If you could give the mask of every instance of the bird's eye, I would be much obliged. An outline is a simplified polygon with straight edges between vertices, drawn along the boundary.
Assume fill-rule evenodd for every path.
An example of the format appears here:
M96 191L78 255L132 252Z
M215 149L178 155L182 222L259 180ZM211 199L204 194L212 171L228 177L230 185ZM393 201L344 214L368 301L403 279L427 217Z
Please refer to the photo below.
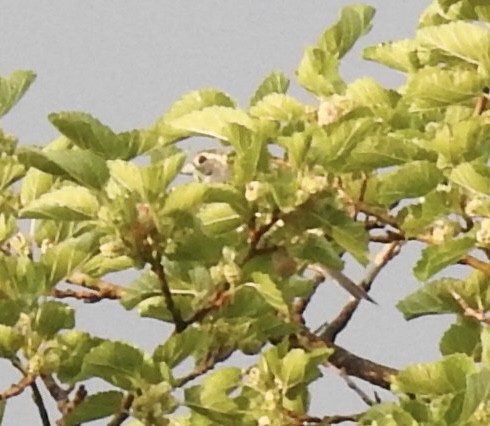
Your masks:
M197 159L197 163L201 165L207 161L207 157L204 155L200 155Z

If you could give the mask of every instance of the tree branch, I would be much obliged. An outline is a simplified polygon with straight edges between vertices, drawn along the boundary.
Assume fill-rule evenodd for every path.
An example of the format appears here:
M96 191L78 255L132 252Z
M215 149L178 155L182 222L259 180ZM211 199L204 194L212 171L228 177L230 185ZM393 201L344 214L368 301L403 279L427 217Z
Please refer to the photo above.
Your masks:
M181 314L174 302L169 286L164 269L159 259L156 257L152 259L151 265L151 269L157 277L160 283L161 290L165 300L166 306L170 313L172 317L175 327L176 332L179 333L183 331L188 325L182 318Z
M41 418L42 424L44 426L50 426L50 422L48 413L43 401L42 396L37 385L35 381L33 381L30 386L33 392L33 399L38 409Z
M323 340L327 342L334 342L338 334L343 330L344 330L360 304L361 299L355 299L348 302L333 321L331 321L319 336ZM394 258L399 252L401 243L397 241L391 243L383 248L378 254L371 268L368 272L366 276L362 281L360 285L365 291L367 293L371 289L372 285L380 272L390 260Z
M35 376L30 374L26 374L19 382L13 384L5 391L0 393L0 400L5 400L20 394L35 381Z
M91 277L83 273L75 272L68 277L65 281L70 284L81 286L89 289L95 291L99 298L114 299L121 299L126 293L126 289L120 286L108 282L100 279ZM68 297L73 297L71 296L65 296Z

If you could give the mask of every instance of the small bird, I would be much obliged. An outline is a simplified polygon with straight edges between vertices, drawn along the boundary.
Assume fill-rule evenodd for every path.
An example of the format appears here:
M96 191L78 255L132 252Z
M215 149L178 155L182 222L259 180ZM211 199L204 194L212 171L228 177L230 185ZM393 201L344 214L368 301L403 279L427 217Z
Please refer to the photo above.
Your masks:
M229 180L232 175L232 171L228 153L225 151L215 150L199 151L193 158L191 162L186 164L182 169L181 173L193 176L197 181L206 182L223 182Z
M232 165L230 161L230 154L222 150L208 150L198 152L193 158L191 162L186 164L181 171L183 174L192 175L195 180L202 182L224 182L228 180L232 177ZM317 264L311 265L310 269L316 270L324 275L332 278L341 286L355 298L359 300L363 299L375 304L378 304L368 294L363 288L357 285L343 273Z

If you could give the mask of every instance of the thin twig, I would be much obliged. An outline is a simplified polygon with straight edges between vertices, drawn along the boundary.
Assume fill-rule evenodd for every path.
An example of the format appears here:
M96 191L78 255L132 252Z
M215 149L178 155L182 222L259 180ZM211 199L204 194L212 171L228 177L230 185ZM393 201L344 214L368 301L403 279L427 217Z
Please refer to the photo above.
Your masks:
M122 287L112 283L96 278L91 277L83 273L75 272L68 277L65 281L71 284L81 286L87 288L96 292L100 298L116 299L120 299L126 294L126 290Z
M33 392L33 399L38 409L41 418L42 424L44 426L50 426L50 423L49 416L40 392L38 387L35 381L33 381L30 386Z
M466 301L456 292L453 290L449 291L453 297L460 307L462 308L464 316L470 318L477 320L478 322L490 325L490 317L485 315L483 311L476 310L470 307Z
M19 382L13 384L7 389L3 392L0 393L0 400L5 400L20 394L35 381L35 376L30 374L26 374Z
M489 276L490 276L490 264L479 260L472 256L468 255L464 257L463 257L458 263L471 266L476 269L484 273Z
M133 402L135 398L133 394L127 394L123 401L121 409L121 411L115 415L113 417L107 424L107 426L120 426L129 416L129 411Z
M188 325L183 319L180 312L174 302L170 289L166 276L164 269L156 255L154 259L152 259L151 268L157 277L160 283L161 290L165 300L166 306L170 313L172 317L175 327L176 332L179 333L186 329Z
M348 302L334 319L328 323L319 336L323 340L330 342L334 342L338 334L346 327L360 304L360 299L355 299ZM383 248L377 256L371 268L368 272L365 278L361 282L360 287L363 288L366 293L370 290L372 285L380 272L392 258L398 254L401 243L398 241L391 243Z
M346 383L348 387L354 391L365 404L371 407L375 405L376 401L372 400L351 378L347 376L344 369L340 369L331 364L331 367Z

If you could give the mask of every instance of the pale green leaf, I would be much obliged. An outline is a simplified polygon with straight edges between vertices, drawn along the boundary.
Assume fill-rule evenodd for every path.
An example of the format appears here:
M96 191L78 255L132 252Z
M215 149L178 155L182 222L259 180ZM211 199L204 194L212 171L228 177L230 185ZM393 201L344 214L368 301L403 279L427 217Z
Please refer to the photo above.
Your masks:
M254 129L254 124L252 118L245 112L241 110L233 108L220 106L212 106L201 110L191 112L188 114L181 116L169 121L169 125L178 130L186 132L188 136L193 135L197 135L213 137L227 141L227 127L231 124L238 124L250 129Z
M473 360L465 354L455 354L446 357L439 361L423 364L416 364L408 367L397 374L394 378L392 383L393 389L399 392L412 393L423 396L434 396L460 392L465 389L467 377L470 373L475 373L477 368Z
M75 312L73 308L59 301L50 300L42 303L37 310L35 320L33 327L40 335L46 338L51 338L59 331L62 329L69 329L74 327L75 323Z
M413 270L414 274L419 280L424 281L443 269L448 266L453 264L465 256L475 245L475 239L466 237L447 241L438 245L431 245L425 248L422 252L422 257L417 263Z
M375 61L397 70L407 73L416 70L420 66L417 54L417 43L413 40L407 40L409 39L392 42L381 43L377 45L366 48L363 52L363 58L368 60Z
M96 217L99 209L99 205L96 197L87 189L83 187L73 186L66 186L56 190L45 193L38 198L30 202L24 208L20 210L20 216L26 218L34 218L60 220L66 221L77 220L85 220Z
M268 95L274 93L278 93L282 94L286 93L289 86L289 79L281 72L276 72L269 73L264 79L256 90L250 101L250 105L253 106L259 101Z
M47 249L41 256L41 262L49 271L49 282L55 284L61 279L66 277L84 264L95 252L99 247L99 236L94 233L87 232L79 237L74 238L70 238L54 246Z
M282 385L286 388L292 388L300 383L304 382L306 370L306 367L309 361L309 357L303 349L296 348L288 352L281 362L281 373L279 378L282 380Z
M260 272L256 272L251 274L252 279L254 280L253 286L259 293L269 305L276 309L284 315L288 315L289 313L288 307L284 300L283 296L276 283L272 281L269 275Z
M99 377L115 386L120 387L126 390L136 390L141 380L140 371L144 362L144 356L141 350L133 346L126 343L118 342L105 341L92 349L85 357L83 364L83 373L88 377Z
M36 77L35 73L31 71L17 70L4 77L0 77L0 117L4 116L22 97Z
M480 423L466 423L466 420L475 418L478 419L482 411L482 407L485 407L490 399L490 371L488 368L484 368L479 371L467 376L467 382L466 391L464 395L464 400L461 408L461 412L457 424L476 424ZM486 331L485 334L489 334Z
M401 166L395 170L381 175L376 180L376 200L380 203L388 205L401 199L418 197L426 194L435 188L443 181L444 177L441 171L432 163L428 161L414 161Z
M35 167L47 173L66 178L70 178L81 185L96 189L101 189L104 185L109 177L109 172L105 160L99 156L89 151L73 149L67 150L43 150L33 147L27 147L19 150L19 159L28 167Z
M345 89L346 85L340 76L339 69L340 64L339 60L336 56L329 54L318 48L307 48L296 72L299 84L307 90L319 97L327 97L335 93L340 93Z
M320 37L318 43L318 47L322 50L338 58L342 58L352 47L359 38L370 30L372 26L371 22L375 13L375 9L367 5L358 4L345 7L342 9L340 18L336 24L326 30Z
M450 180L466 188L488 195L490 195L490 167L480 164L463 163L453 168L449 176Z
M177 187L170 192L166 198L163 213L168 214L180 210L189 212L194 208L203 202L209 187L206 184L194 182L195 183L184 184Z
M18 331L16 327L11 327L1 324L0 325L0 358L13 358L24 342L24 336Z
M418 30L416 40L425 47L439 49L445 53L456 57L472 64L483 67L486 72L490 72L490 32L484 28L467 22L459 21L442 25L427 27Z
M25 171L24 167L16 158L8 156L4 154L0 154L0 191L1 191L9 186L24 175Z
M472 71L454 68L450 69L442 69L439 67L427 67L409 77L406 92L407 99L413 103L411 110L424 110L444 107L456 104L473 104L477 96L479 96L483 87L487 83L486 78Z
M382 106L392 108L395 106L400 96L395 91L386 89L384 88L372 78L368 77L365 77L358 79L348 85L346 91L345 95L357 106L379 107Z
M310 263L319 263L324 266L338 270L343 269L344 263L333 246L325 237L310 233L309 232L304 240L294 244L291 248L291 252L296 256L303 260L306 260Z
M480 333L482 329L478 323L467 319L462 319L456 324L452 324L442 337L439 344L439 349L443 355L448 355L456 353L464 353L472 357L476 358L480 349Z
M253 116L263 119L282 121L289 121L303 118L305 114L305 108L299 101L285 94L272 93L263 97L263 98L255 103L255 105L250 108L249 113Z
M99 419L118 413L122 410L122 405L124 394L118 391L106 391L89 395L76 405L72 411L70 411L68 415L63 417L63 424L66 426L76 426L81 424Z
M242 224L242 219L238 213L227 203L210 203L203 206L197 215L197 218L201 221L204 233L211 235L217 235L231 231L236 230L236 228Z
M21 204L25 206L37 199L43 194L49 191L55 182L55 178L53 176L38 169L30 168L27 172L22 182L20 193Z

